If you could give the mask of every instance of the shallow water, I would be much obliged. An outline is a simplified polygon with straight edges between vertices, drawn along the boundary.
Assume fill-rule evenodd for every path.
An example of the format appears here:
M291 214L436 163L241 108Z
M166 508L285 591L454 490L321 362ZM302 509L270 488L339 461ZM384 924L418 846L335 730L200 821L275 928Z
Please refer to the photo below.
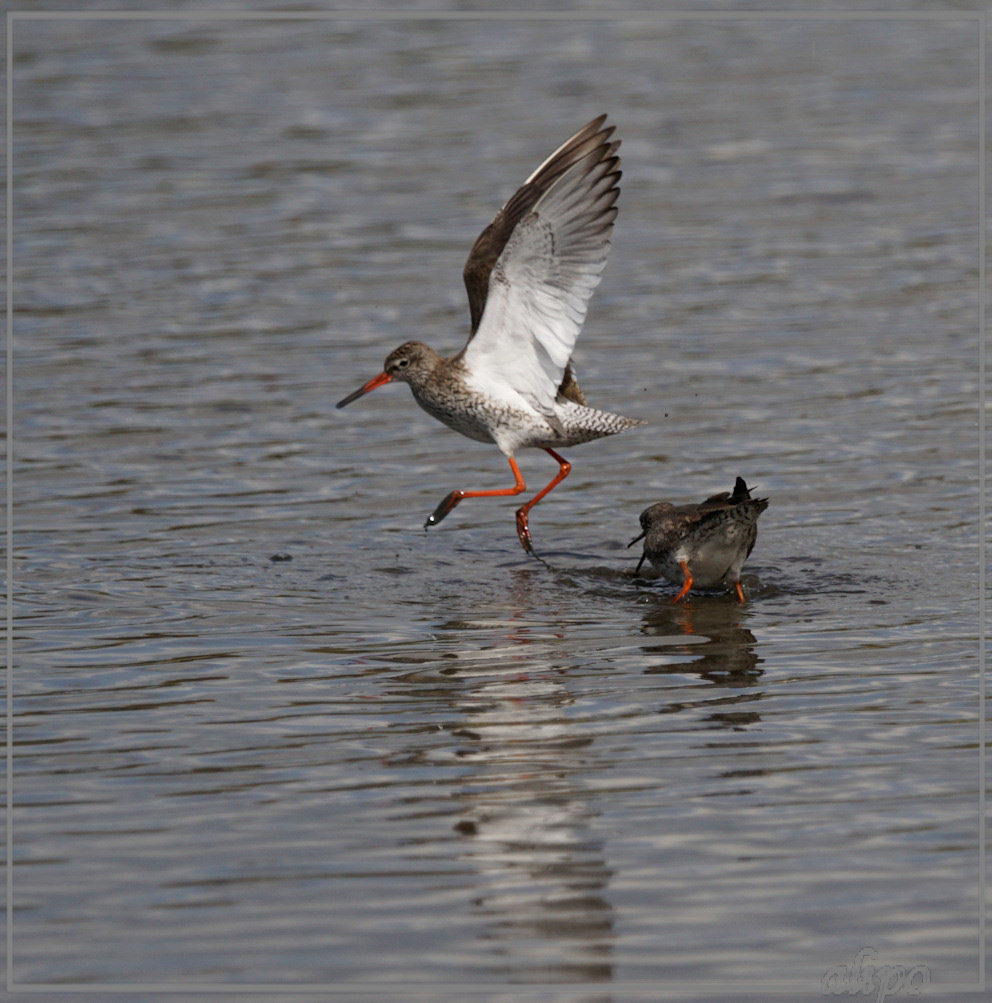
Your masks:
M167 986L378 987L404 998L415 984L517 999L535 982L553 999L821 998L825 973L871 947L878 965L924 967L935 993L961 994L978 979L978 143L974 21L646 22L192 22L177 18L143 22L20 21L15 27L15 339L14 980L19 983ZM417 410L404 387L387 387L338 413L332 404L377 372L387 351L412 336L455 351L468 328L460 268L482 224L552 147L602 109L620 126L624 175L614 247L575 358L591 404L649 420L647 427L569 451L574 472L530 517L539 562L523 554L513 528L514 499L468 500L428 535L423 520L449 489L507 486L510 472L497 451L458 437ZM738 473L770 500L745 577L749 603L703 594L675 607L670 584L633 579L639 511L663 497L682 503L731 487ZM532 488L550 480L555 465L537 451L519 459Z

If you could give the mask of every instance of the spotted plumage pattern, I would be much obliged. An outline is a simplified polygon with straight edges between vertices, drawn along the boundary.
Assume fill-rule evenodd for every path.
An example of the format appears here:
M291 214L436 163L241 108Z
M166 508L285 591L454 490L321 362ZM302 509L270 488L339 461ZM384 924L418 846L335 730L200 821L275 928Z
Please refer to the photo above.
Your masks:
M467 343L455 356L445 357L421 341L408 341L387 355L382 372L337 404L339 408L393 380L408 383L417 403L429 414L472 440L494 443L507 458L516 480L512 488L450 492L427 519L426 526L436 525L465 497L516 495L527 489L514 457L521 448L542 448L560 464L557 476L517 512L517 534L526 551L533 553L528 524L528 511L569 473L571 465L555 451L621 432L644 422L589 407L575 376L572 351L607 259L619 191L619 142L602 114L582 128L538 166L479 236L462 272L468 296L471 332Z
M716 494L697 504L674 505L666 500L646 508L640 515L641 532L628 546L644 539L643 553L635 571L636 576L647 559L667 580L683 585L675 601L683 599L694 585L704 587L734 586L740 601L744 601L740 579L741 571L756 542L758 517L768 506L768 499L752 497L745 481L737 476L733 491Z

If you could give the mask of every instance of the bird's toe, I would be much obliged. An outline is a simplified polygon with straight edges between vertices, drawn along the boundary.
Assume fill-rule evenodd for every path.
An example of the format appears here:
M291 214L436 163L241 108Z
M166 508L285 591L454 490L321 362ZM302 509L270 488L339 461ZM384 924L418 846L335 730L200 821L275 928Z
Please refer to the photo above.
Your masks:
M448 494L428 517L424 525L425 530L436 525L446 517L462 498L462 493L459 491L453 491Z

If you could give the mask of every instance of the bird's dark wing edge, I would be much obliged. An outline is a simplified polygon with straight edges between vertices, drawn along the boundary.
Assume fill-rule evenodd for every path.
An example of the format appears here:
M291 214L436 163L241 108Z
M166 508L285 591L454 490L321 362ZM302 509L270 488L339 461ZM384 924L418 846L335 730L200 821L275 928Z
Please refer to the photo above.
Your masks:
M613 169L620 162L616 153L620 140L608 141L616 126L603 126L607 117L605 113L593 119L558 148L539 166L498 212L492 221L482 232L474 244L464 267L463 276L468 296L471 322L470 340L477 330L485 309L492 270L516 226L534 207L541 198L570 167L593 152L599 150L598 162L614 158ZM570 381L565 379L559 392L569 396L566 389Z

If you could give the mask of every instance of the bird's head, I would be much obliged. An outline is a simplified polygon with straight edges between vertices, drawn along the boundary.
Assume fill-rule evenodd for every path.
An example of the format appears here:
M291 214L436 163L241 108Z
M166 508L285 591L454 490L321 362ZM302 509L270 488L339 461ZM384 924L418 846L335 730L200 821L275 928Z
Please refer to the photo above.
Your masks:
M440 358L434 350L425 344L415 341L409 341L392 351L385 360L382 372L339 402L335 407L342 408L370 391L395 380L411 383L415 383L431 372Z

